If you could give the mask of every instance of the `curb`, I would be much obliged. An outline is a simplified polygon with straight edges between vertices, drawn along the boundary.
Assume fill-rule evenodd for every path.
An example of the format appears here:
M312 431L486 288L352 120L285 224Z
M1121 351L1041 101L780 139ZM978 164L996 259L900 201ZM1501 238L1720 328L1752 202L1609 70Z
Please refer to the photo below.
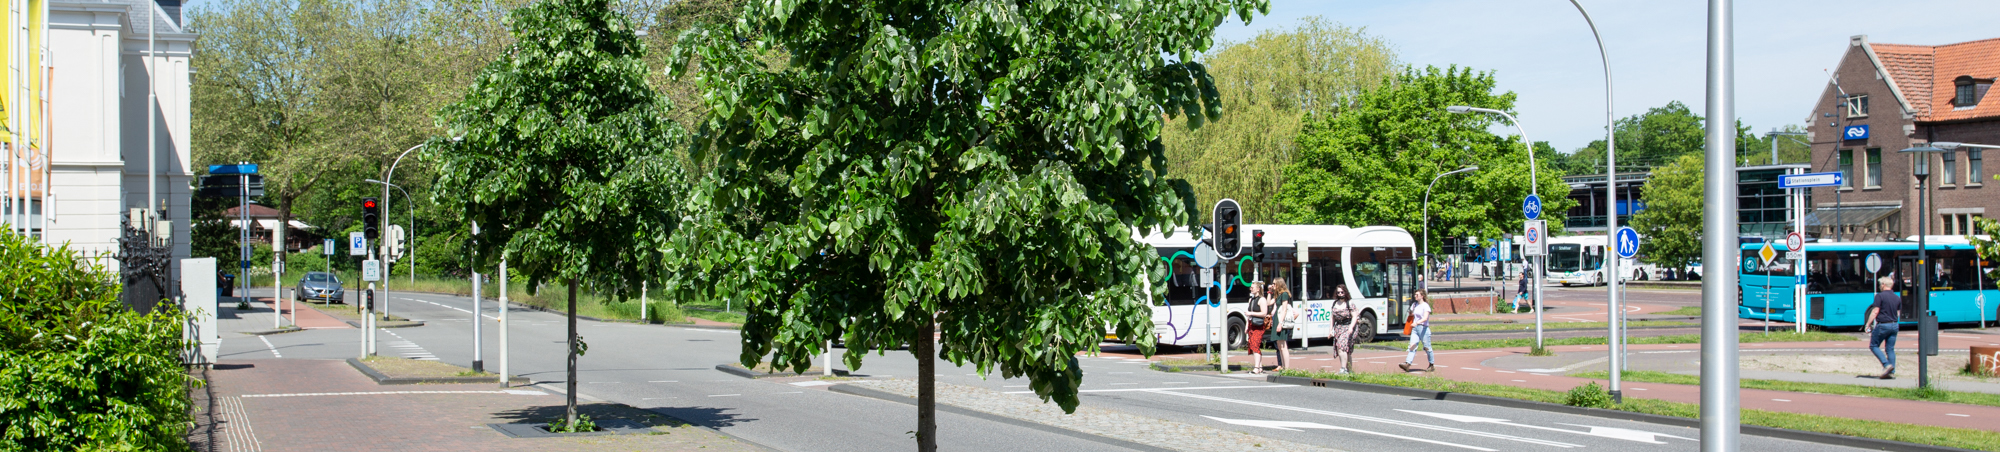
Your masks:
M715 366L716 370L736 376L749 379L756 379L782 377L807 376L816 374L810 372L803 374L759 372L728 364L720 364ZM841 369L833 369L834 375L844 377L850 376L849 371Z
M376 324L374 328L381 329L404 328L420 327L426 325L425 321L411 321L413 322L397 324L385 325ZM349 321L343 320L343 322L358 329L363 327L356 321Z
M719 329L738 330L741 326L709 325L699 325L692 323L647 322L633 319L605 319L582 315L576 315L577 319L606 323L618 323L652 325L668 326L688 328ZM512 301L508 301L509 305L522 309L568 316L567 312L531 305L527 305Z
M1148 365L1154 370L1164 372L1179 372L1200 371L1219 372L1218 365L1211 364L1193 365L1168 365L1158 362L1154 362ZM1244 366L1236 364L1229 365L1231 371L1239 371L1244 370Z
M1458 393L1343 381L1272 375L1266 381L1272 383L1328 388L1404 396L1433 400L1450 401L1633 421L1697 429L1701 427L1699 419L1687 418L1613 410L1580 407L1499 397ZM1957 448L1833 434L1739 424L1741 433L1751 435L1806 442L1880 450L1909 451L1964 452L1970 450Z
M1119 439L1104 437L1020 419L940 403L935 405L938 411L982 419L1001 423L1134 450L1154 452L1172 452L1170 449ZM828 391L915 406L917 402L914 398L850 384L839 384L828 387Z
M280 334L303 331L304 329L294 326L293 326L270 330L249 331L239 332L246 335L254 335L259 336Z
M408 378L389 377L376 370L355 358L347 358L346 362L366 375L380 385L440 384L462 384L497 383L497 377L442 377ZM510 383L527 384L528 379L517 376L510 379Z

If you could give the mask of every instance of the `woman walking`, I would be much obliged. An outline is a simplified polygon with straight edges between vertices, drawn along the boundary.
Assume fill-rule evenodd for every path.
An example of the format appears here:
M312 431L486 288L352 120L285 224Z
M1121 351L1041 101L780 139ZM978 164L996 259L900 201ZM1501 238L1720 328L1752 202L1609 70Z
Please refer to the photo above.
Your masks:
M1340 373L1347 373L1351 372L1353 353L1356 337L1356 326L1353 321L1356 314L1355 309L1348 291L1344 285L1337 285L1334 290L1334 300L1330 308L1330 316L1333 323L1333 327L1330 337L1333 343L1337 361L1341 363Z
M1248 324L1246 328L1248 353L1253 359L1252 374L1262 374L1263 370L1261 362L1262 354L1261 346L1265 334L1270 327L1271 313L1271 301L1265 294L1263 288L1264 284L1260 282L1252 282L1250 286L1250 299L1248 311L1245 313Z
M1274 308L1271 312L1275 315L1273 323L1276 329L1271 339L1277 352L1278 365L1276 370L1281 371L1286 370L1291 362L1289 354L1289 340L1293 338L1296 325L1297 311L1293 305L1289 288L1284 278L1280 277L1273 280L1270 288L1266 290L1268 297L1273 300Z
M1431 307L1428 301L1427 290L1416 290L1413 295L1410 311L1411 315L1409 322L1413 325L1411 331L1410 342L1405 361L1399 366L1406 372L1411 370L1416 350L1421 345L1427 359L1427 366L1424 371L1434 371L1435 365L1430 331L1428 320L1431 313Z

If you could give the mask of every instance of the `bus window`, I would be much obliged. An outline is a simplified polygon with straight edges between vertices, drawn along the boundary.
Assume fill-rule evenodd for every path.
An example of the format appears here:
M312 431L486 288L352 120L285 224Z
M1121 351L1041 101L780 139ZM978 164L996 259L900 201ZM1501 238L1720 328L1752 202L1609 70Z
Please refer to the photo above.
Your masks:
M1809 252L1808 267L1808 293L1815 294L1870 293L1875 291L1875 278L1865 270L1865 253L1851 251Z
M1334 295L1334 287L1346 283L1342 263L1339 258L1340 248L1316 248L1309 251L1310 276L1306 282L1308 288L1307 299L1314 300L1331 299ZM1351 297L1354 289L1349 287Z
M1550 272L1574 272L1583 270L1582 251L1583 246L1576 244L1550 244L1548 247L1549 261L1547 265Z
M1347 263L1352 266L1356 280L1351 288L1355 298L1379 298L1388 296L1387 263L1392 260L1411 258L1412 252L1410 248L1368 247L1350 247L1350 258Z

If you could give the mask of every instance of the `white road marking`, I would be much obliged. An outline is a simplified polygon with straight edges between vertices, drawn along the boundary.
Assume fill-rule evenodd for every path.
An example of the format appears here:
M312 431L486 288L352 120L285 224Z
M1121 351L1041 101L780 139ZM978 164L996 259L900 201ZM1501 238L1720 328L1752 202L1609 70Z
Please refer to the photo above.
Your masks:
M1255 386L1220 386L1198 387L1154 388L1137 388L1103 389L1079 390L1078 393L1112 392L1139 392L1169 390L1194 390L1217 389L1244 389L1267 388L1280 388L1295 387L1291 385L1259 385ZM1004 394L1032 394L1034 391L1011 391Z
M260 334L259 339L265 343L267 347L276 358L282 358L282 356L276 349L274 345L270 342L266 336L261 336Z
M523 395L546 395L546 393L535 391L489 390L468 390L464 391L385 391L363 392L319 393L258 394L244 395L240 397L249 398L296 397L319 396L377 395L429 394L500 394Z
M1309 422L1244 420L1220 418L1204 415L1203 417L1224 423L1268 428L1291 431L1301 431L1302 428L1340 430L1388 437L1455 447L1492 452L1498 450L1487 448L1439 441L1350 428L1327 425Z
M1197 394L1182 393L1171 390L1153 390L1147 392L1206 400L1232 403L1324 415L1342 418L1453 433L1556 447L1569 448L1582 447L1581 445L1502 434L1470 430L1376 417L1329 411L1216 397Z
M834 383L823 381L805 381L801 382L789 383L792 385L802 387L806 387L823 386L835 384Z
M1511 380L1514 382L1526 382L1526 380L1520 380L1516 379L1518 380Z
M1791 402L1791 400L1785 399L1774 399L1776 398L1770 400L1781 402Z
M720 394L716 395L708 395L708 397L724 397L739 396L742 394Z
M1971 417L1970 415L1962 414L1951 413L1947 413L1948 416L1963 417Z
M1665 437L1693 441L1693 439L1664 434L1619 428L1599 427L1577 424L1561 424L1588 428L1588 431L1579 431L1515 423L1504 419L1397 409L1396 411L1468 423L1483 423L1521 427L1549 431L1560 432L1657 444L1666 444L1656 437Z

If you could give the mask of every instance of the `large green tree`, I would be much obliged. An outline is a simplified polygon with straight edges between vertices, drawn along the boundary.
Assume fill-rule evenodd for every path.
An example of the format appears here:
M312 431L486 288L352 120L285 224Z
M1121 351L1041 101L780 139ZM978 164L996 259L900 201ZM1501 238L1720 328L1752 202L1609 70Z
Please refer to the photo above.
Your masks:
M1684 268L1700 257L1704 200L1703 173L1706 160L1701 152L1682 154L1670 164L1653 169L1641 198L1646 208L1634 214L1630 226L1645 236L1641 252L1653 263L1671 268Z
M550 280L562 281L568 289L568 426L575 422L576 359L586 348L576 333L576 291L581 283L620 299L636 293L642 282L659 279L661 251L680 219L674 208L683 182L676 147L684 131L666 115L670 106L645 82L649 72L642 60L644 47L623 16L612 13L606 0L545 0L510 13L514 42L500 58L489 63L459 101L440 111L440 120L460 141L433 140L430 155L440 165L436 202L461 213L484 229L471 243L483 268L502 257L535 288Z
M1224 44L1200 58L1214 78L1222 101L1223 116L1198 128L1190 127L1195 121L1186 119L1170 120L1160 134L1172 169L1191 184L1201 207L1207 208L1220 198L1233 198L1244 206L1246 222L1268 222L1277 218L1280 210L1274 199L1285 180L1283 170L1297 151L1295 138L1306 112L1334 112L1351 105L1360 94L1381 84L1401 68L1388 41L1366 33L1364 29L1343 26L1315 16L1303 19L1295 28L1265 31L1245 42Z
M1027 376L1035 393L1073 411L1082 377L1076 354L1094 350L1107 331L1136 339L1143 352L1152 350L1145 279L1161 271L1155 251L1133 235L1183 224L1193 211L1185 184L1167 178L1168 163L1157 139L1165 117L1216 118L1220 107L1211 78L1193 58L1211 45L1212 32L1232 12L1244 20L1267 6L1260 0L1168 2L759 2L746 5L732 27L705 27L681 37L675 64L699 59L702 70L694 73L709 112L698 139L697 156L718 156L717 167L689 203L690 214L670 250L685 269L670 288L688 300L730 299L747 310L740 360L748 366L769 356L777 368L802 370L835 337L846 341L846 364L857 369L865 355L909 344L918 362L919 450L935 450L935 367L938 358L1011 377ZM783 67L761 63L767 51L789 56Z
M1430 199L1430 250L1450 236L1494 237L1521 230L1520 202L1530 193L1529 157L1518 136L1500 136L1489 131L1501 118L1482 114L1450 114L1445 108L1454 104L1512 111L1516 94L1494 92L1495 80L1491 74L1455 67L1408 69L1380 88L1360 95L1354 106L1334 112L1312 114L1297 137L1300 153L1285 170L1287 181L1276 198L1284 210L1278 219L1291 223L1362 225L1396 225L1420 235L1424 226L1423 205L1426 189L1437 175L1473 164L1480 170L1439 179ZM1544 217L1554 228L1563 223L1563 212L1575 203L1567 198L1568 189L1548 148L1539 145L1534 175L1544 202Z
M1619 172L1643 172L1675 162L1684 155L1702 152L1705 133L1704 120L1685 105L1677 101L1671 101L1666 105L1649 109L1644 113L1619 119L1615 121ZM1570 175L1589 174L1603 174L1605 170L1605 141L1599 138L1563 158L1565 172ZM1759 138L1738 120L1738 154L1747 158L1759 158L1767 162L1770 142Z

